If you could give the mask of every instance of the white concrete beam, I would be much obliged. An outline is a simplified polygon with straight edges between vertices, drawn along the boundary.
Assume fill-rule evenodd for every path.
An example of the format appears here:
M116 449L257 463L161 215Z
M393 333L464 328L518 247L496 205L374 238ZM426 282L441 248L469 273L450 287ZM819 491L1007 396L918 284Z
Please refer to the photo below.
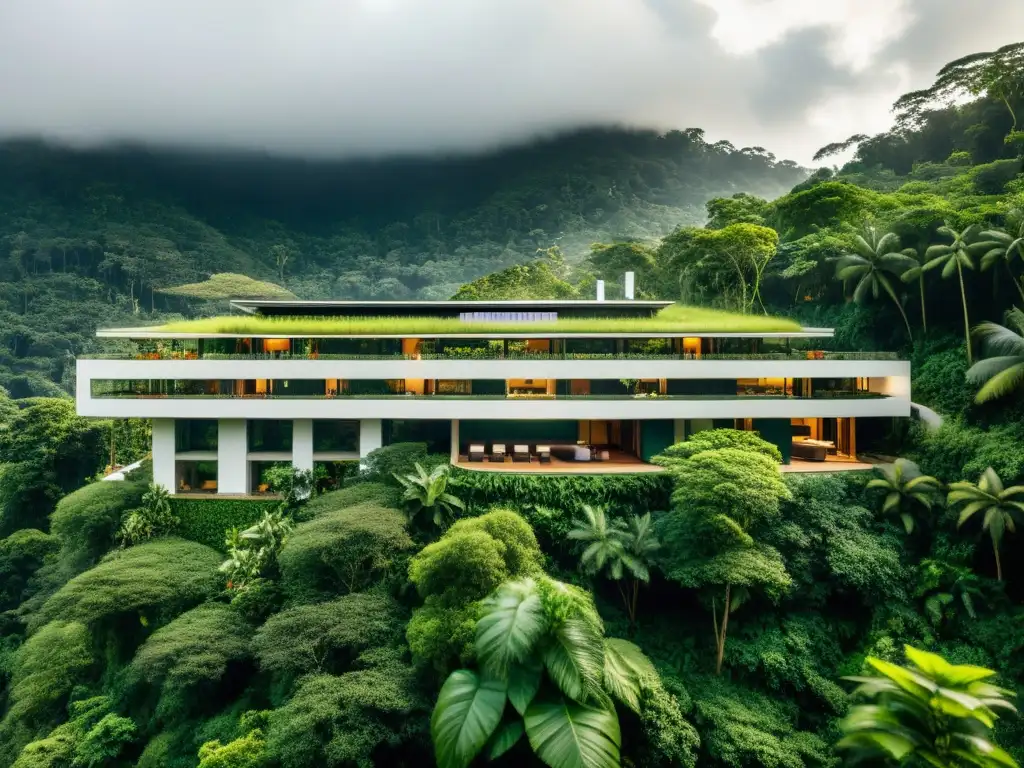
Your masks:
M296 419L293 423L292 448L292 464L294 469L312 471L314 465L313 446L313 419Z
M382 447L383 442L382 419L364 419L360 421L359 440L359 453L361 462L372 451L378 448Z
M176 440L175 427L175 419L161 418L152 420L152 450L153 480L155 484L162 486L171 494L177 493L175 457Z
M247 421L243 419L219 419L218 424L218 481L217 490L219 494L245 494L249 492L249 466L247 458Z

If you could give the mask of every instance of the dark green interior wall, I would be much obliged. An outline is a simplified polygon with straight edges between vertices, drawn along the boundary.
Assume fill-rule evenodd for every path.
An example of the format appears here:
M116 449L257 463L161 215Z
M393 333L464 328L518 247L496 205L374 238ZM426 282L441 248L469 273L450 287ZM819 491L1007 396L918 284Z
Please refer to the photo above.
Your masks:
M628 394L627 388L620 380L614 379L594 379L590 381L590 393L594 395L623 395Z
M784 464L789 464L791 460L792 436L792 425L790 419L752 419L752 428L759 433L763 439L776 445L782 454Z
M713 419L713 429L732 429L736 427L736 423L734 419Z
M736 380L728 379L667 379L666 384L667 395L709 395L713 394L736 395L737 389Z
M459 424L459 443L501 441L510 442L517 440L524 442L549 441L553 442L574 443L579 439L578 422L574 420L557 421L471 420L461 420Z
M449 453L451 444L451 422L447 420L398 420L384 419L382 423L382 445L407 442L422 442L427 444L429 451L439 453Z
M471 393L474 395L505 395L506 391L506 384L505 380L497 379L486 379L482 380L471 380Z
M674 420L640 420L640 441L641 457L644 461L648 461L654 456L662 452L674 443Z

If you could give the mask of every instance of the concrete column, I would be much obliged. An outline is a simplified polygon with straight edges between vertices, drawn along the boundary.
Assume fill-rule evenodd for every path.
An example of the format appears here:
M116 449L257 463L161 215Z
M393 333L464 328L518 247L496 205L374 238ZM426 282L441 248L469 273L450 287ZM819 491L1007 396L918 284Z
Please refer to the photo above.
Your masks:
M686 419L674 419L674 442L677 443L685 441L686 437Z
M247 421L243 419L220 419L218 423L218 494L247 494L249 490L249 466L247 456Z
M450 455L450 462L455 465L459 459L459 447L460 443L459 434L459 419L451 419L451 429L450 438L451 442Z
M293 423L292 448L292 462L294 469L312 471L314 466L313 449L313 421L309 419L295 419Z
M177 492L175 457L176 449L175 419L152 419L152 451L153 479L154 483L164 487L169 493L173 494Z
M360 421L359 444L359 452L361 463L368 453L382 446L383 441L382 420L378 419L365 419Z

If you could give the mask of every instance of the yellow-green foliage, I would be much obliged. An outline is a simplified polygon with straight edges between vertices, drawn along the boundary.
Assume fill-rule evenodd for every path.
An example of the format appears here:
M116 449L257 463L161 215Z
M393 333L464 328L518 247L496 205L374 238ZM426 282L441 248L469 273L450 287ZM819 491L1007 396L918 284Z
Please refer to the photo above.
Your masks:
M489 333L515 336L524 333L610 333L758 332L796 332L801 330L799 323L788 319L755 314L744 315L700 307L674 305L662 309L652 318L563 318L553 321L524 323L504 322L464 322L456 318L410 317L293 317L229 316L174 322L150 330L172 333L214 333L244 336L284 335L318 337L339 335L364 336L394 335L425 336Z
M523 518L510 510L498 509L476 518L463 519L451 527L440 540L426 547L411 560L409 577L424 600L424 605L416 610L408 626L406 637L414 655L442 670L459 661L464 663L471 658L471 648L479 602L506 581L537 575L541 572L543 557L531 527Z
M219 273L212 275L205 281L161 289L156 292L166 294L213 301L219 300L244 299L285 300L297 298L293 293L274 283L256 280L245 275L234 273Z
M526 300L549 299L575 299L579 297L576 289L558 276L547 262L539 260L528 264L516 265L480 278L464 285L453 295L452 300Z
M56 619L93 624L123 614L136 614L147 622L171 617L217 593L221 586L221 579L217 571L221 559L217 552L206 546L176 538L164 538L127 549L113 552L93 568L75 577L47 600L38 614L32 617L30 629Z

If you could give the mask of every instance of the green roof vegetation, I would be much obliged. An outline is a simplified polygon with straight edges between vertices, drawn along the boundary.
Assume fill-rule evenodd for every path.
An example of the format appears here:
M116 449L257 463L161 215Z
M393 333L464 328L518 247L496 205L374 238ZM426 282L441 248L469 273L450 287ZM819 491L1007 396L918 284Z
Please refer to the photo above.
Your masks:
M242 274L230 273L220 273L212 275L205 281L156 290L160 293L212 301L235 299L295 299L295 294L274 283L256 280Z
M453 318L415 317L294 317L226 316L176 322L145 330L172 333L208 333L244 336L280 335L302 336L457 335L461 334L586 333L775 332L800 332L800 324L790 319L759 315L744 315L706 308L672 305L647 318L567 318L544 322L468 322Z

